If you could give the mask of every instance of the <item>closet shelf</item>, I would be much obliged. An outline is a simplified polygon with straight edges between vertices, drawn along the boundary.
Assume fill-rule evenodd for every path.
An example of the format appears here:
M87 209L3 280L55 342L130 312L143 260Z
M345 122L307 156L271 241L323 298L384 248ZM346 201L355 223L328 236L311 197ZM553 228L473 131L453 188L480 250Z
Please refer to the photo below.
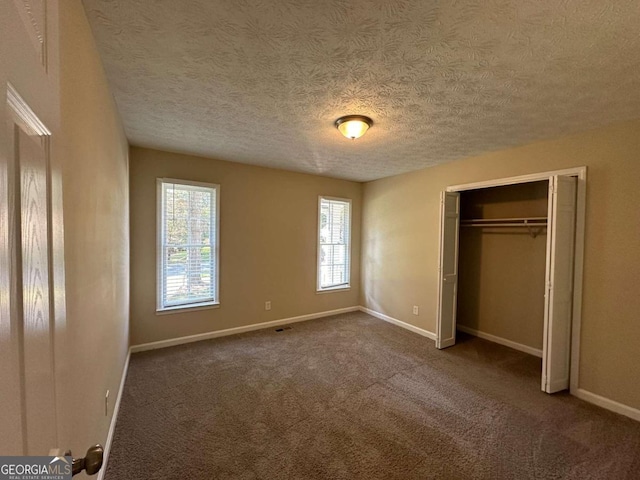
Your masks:
M515 218L504 218L482 219L473 219L461 220L460 225L463 227L476 227L485 228L508 227L512 228L517 227L527 228L534 239L539 234L540 234L543 228L547 227L547 217L519 217ZM535 232L533 228L537 229Z

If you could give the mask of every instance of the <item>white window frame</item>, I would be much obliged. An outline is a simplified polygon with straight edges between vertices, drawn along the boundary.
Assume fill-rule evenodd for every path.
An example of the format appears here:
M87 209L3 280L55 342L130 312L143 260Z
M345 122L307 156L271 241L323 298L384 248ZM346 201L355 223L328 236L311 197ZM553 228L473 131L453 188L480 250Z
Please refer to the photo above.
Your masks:
M169 178L157 178L157 203L156 208L157 214L156 237L157 241L156 250L156 271L157 275L156 282L157 287L156 298L156 313L161 314L176 313L186 310L196 310L219 307L220 303L219 294L220 262L219 230L220 220L220 185L216 184ZM165 258L163 254L164 231L163 184L171 184L203 187L215 190L215 209L212 213L216 216L212 225L215 225L215 233L214 237L215 245L215 250L210 253L215 255L215 272L213 272L215 284L214 295L214 301L197 302L168 306L164 306L163 302L164 280L163 274Z
M352 215L352 199L320 195L318 198L317 241L317 279L316 292L317 294L350 290L351 259ZM328 287L321 287L321 254L322 250L320 240L322 213L322 200L343 202L348 204L349 219L348 220L347 249L346 250L347 260L345 266L347 283Z

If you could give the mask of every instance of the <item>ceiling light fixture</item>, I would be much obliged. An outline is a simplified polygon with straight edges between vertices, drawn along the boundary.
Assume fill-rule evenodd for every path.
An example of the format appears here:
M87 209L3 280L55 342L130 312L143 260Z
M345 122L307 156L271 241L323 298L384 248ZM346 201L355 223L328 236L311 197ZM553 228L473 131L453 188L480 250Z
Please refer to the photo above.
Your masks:
M339 118L336 120L335 125L340 132L347 138L352 139L356 139L364 135L369 128L373 125L373 121L368 117L360 115L348 115Z

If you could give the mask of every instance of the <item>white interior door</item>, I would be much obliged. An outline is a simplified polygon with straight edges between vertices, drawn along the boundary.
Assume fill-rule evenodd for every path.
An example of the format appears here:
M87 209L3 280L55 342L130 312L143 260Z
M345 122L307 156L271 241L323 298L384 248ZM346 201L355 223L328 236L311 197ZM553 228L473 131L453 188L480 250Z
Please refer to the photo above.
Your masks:
M545 311L543 350L542 391L552 393L569 388L570 358L572 310L573 272L575 233L576 195L577 178L568 176L554 176L550 178L549 193L548 224Z
M61 277L62 262L53 262L53 239L61 229L61 214L54 214L51 185L53 176L50 154L51 132L44 124L57 125L59 112L59 95L57 87L57 65L54 61L57 55L55 37L58 2L41 0L30 2L12 1L0 2L0 289L0 435L0 455L47 455L51 449L58 446L54 334L56 317L62 310L56 300L64 297L64 283L52 281ZM58 251L59 260L63 260L62 252Z
M436 347L442 349L455 344L456 334L457 283L458 263L460 202L460 194L456 192L441 192L441 206L439 278L439 290L437 320Z

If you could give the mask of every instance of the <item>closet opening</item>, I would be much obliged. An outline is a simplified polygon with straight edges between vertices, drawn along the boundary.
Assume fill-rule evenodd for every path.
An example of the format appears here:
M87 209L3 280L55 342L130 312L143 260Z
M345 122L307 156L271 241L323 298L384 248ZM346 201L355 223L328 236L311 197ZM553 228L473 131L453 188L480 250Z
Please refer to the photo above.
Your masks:
M546 180L520 184L465 191L460 193L460 218L457 307L457 330L517 349L542 358L544 314L548 195L549 182Z
M586 168L581 168L450 187L441 194L441 224L438 311L436 345L440 349L454 346L457 330L517 349L541 358L541 389L549 394L577 386L582 282L582 256L584 241L584 216Z

